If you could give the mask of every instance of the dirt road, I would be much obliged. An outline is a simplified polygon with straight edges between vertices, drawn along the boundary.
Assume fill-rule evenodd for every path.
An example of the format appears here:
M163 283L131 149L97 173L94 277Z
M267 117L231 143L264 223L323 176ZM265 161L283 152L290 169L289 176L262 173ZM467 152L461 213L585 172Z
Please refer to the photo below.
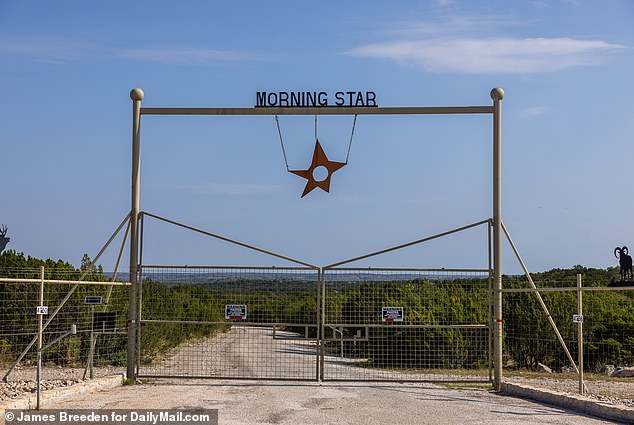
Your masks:
M314 340L303 339L291 332L267 327L245 326L233 326L230 330L206 339L185 343L167 355L159 364L142 366L139 372L140 376L163 376L274 379L317 380L317 346ZM423 374L418 371L409 372L361 367L367 359L353 358L338 352L324 356L324 380L367 380L378 381L382 380L407 381L470 379L476 381L486 381L488 374L484 369L467 375L452 376L448 374Z
M220 424L235 425L274 424L446 424L572 424L577 425L606 424L604 420L592 418L568 411L523 400L495 395L483 390L452 390L429 384L352 384L335 383L329 384L246 381L157 380L153 382L85 395L47 407L66 409L92 408L107 409L209 408L218 409Z
M122 387L112 390L84 395L46 407L66 409L92 408L105 409L160 409L206 408L219 409L219 423L237 425L274 424L461 424L606 424L604 420L584 416L577 413L514 398L500 396L483 389L474 388L457 390L432 384L358 383L329 383L255 380L242 381L230 380L174 379L144 378L142 384ZM285 377L306 378L315 375L315 348L312 342L284 339L273 339L271 329L237 328L217 337L213 341L200 341L179 347L159 365L142 368L141 372L150 375L177 371L181 375L234 376L251 374L261 378ZM338 358L334 357L327 360L338 376L353 376L359 370Z

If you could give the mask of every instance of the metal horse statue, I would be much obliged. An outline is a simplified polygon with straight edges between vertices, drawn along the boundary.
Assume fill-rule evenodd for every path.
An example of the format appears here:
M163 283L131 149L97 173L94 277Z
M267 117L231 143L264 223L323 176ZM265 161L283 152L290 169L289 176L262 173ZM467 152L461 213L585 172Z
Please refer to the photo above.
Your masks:
M0 254L3 251L10 239L6 237L7 230L8 230L6 226L2 225L0 229Z
M614 255L619 259L620 271L620 277L622 281L632 280L632 257L628 253L628 249L626 245L622 247L616 247L614 251Z

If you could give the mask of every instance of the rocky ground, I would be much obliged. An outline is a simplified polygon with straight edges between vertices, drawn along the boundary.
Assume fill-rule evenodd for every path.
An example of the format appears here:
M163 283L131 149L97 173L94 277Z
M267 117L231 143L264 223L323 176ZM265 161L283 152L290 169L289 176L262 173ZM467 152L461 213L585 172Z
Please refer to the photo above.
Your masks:
M17 367L8 377L8 382L0 382L0 400L6 400L17 399L29 394L36 393L37 389L36 378L36 367ZM42 391L75 385L83 380L84 368L74 368L46 367L42 369L41 388ZM124 368L108 367L100 367L94 369L95 377L107 376L112 375L124 373ZM6 373L6 369L1 369L2 377Z
M600 375L591 375L585 381L586 391L583 396L588 398L606 403L634 408L634 378L618 378L604 377ZM505 381L520 385L527 385L536 388L541 388L569 393L579 395L579 384L576 375L570 374L555 374L547 376L542 376L530 373L522 374L505 375Z

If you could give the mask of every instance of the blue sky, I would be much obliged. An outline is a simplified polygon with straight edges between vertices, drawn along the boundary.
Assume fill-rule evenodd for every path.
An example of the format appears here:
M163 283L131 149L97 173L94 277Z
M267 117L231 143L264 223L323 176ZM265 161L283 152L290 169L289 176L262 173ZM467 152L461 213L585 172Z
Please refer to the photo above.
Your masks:
M144 107L252 107L257 91L375 91L379 106L491 105L490 89L503 86L503 218L530 271L573 266L604 267L616 265L613 247L634 244L632 174L634 155L634 1L509 1L185 2L0 1L0 120L1 168L0 224L8 226L9 248L42 258L59 258L78 264L84 252L93 256L130 209L131 117L130 89L140 87L145 91ZM348 165L333 174L330 194L317 189L300 199L306 181L286 171L274 117L142 117L142 210L321 266L463 226L491 217L492 117L484 116L358 116ZM280 261L148 220L146 227L145 262L159 264L280 265ZM355 264L361 266L448 267L486 267L486 232L479 229ZM314 117L283 117L280 122L290 169L307 169L314 149ZM345 160L353 117L318 117L318 137L331 161ZM521 270L506 248L504 272L517 274ZM99 262L112 269L119 242Z

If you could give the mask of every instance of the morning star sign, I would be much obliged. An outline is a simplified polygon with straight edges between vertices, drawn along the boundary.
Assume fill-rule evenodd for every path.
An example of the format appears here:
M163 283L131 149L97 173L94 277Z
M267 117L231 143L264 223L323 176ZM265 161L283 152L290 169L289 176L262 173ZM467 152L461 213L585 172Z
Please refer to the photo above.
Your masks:
M289 92L285 91L273 92L260 91L256 93L256 102L255 107L328 107L332 106L337 107L377 107L376 96L375 92L371 91L338 91L330 94L323 91L293 91Z

